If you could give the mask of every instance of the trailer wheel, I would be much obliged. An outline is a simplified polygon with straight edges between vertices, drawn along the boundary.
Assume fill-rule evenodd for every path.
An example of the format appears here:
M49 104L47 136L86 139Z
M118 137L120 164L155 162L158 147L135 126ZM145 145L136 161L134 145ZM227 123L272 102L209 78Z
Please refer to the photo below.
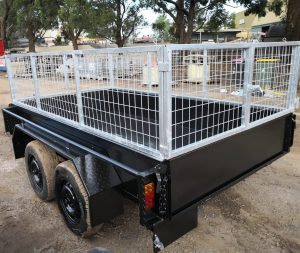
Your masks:
M55 195L54 192L54 174L55 168L59 162L58 156L56 155L55 151L51 149L46 145L39 141L35 140L29 143L26 147L25 152L25 160L27 173L31 184L33 189L39 198L44 201L49 201L53 199Z
M102 225L102 224L95 227L91 227L90 214L89 204L89 200L87 192L75 167L71 160L69 160L59 164L56 169L55 189L57 202L60 210L68 227L69 227L72 232L76 234L86 238L96 234Z

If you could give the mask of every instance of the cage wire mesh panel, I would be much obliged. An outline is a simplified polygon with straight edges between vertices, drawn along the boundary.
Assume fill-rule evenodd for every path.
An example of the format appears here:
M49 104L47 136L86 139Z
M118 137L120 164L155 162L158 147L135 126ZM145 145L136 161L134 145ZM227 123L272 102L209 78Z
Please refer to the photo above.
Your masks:
M172 133L172 146L171 157L182 154L203 145L254 126L256 122L261 122L277 115L291 112L296 96L297 79L299 71L299 44L277 43L262 43L258 44L207 45L193 45L171 46L172 80L172 119L171 123Z
M13 99L21 102L28 106L32 107L36 107L35 89L33 77L32 73L31 60L29 56L25 55L21 55L19 56L11 57L7 59L8 63L7 66L8 66L10 82L15 84L13 86L14 88L11 92Z
M155 150L158 150L159 145L158 126L158 97L157 88L149 85L155 81L150 79L158 75L157 64L157 52L148 52L130 53L124 52L110 54L83 55L84 65L97 62L96 66L99 72L103 73L103 78L96 80L88 78L81 79L84 122L85 125L94 129L119 137L128 142ZM144 73L152 72L156 67L156 73L148 76Z
M41 55L34 58L37 71L36 83L38 84L39 90L38 89L39 95L40 110L62 117L66 120L71 121L78 122L78 103L76 95L76 86L74 78L73 62L72 55L66 55Z
M237 90L242 88L244 80L243 66L244 50L239 48L225 49L204 49L200 48L191 50L172 50L172 93L173 97L172 104L172 148L177 149L233 129L241 126L242 109L243 97L236 94Z
M75 126L79 127L129 146L153 156L159 156L159 122L158 91L159 79L158 66L158 49L154 47L149 50L145 48L138 50L119 49L111 50L99 50L71 52L33 54L25 56L19 55L9 57L12 81L14 89L15 102L27 108L32 107L43 113Z
M260 47L255 49L254 56L254 66L252 84L254 88L251 93L250 100L251 105L250 122L252 122L269 116L275 113L289 108L288 94L290 85L290 79L292 76L291 67L293 52L293 46L274 46L270 47Z
M13 100L15 104L45 115L118 143L159 160L169 159L230 135L240 132L274 118L292 112L295 106L296 92L299 68L300 43L296 43L221 44L199 45L174 45L78 51L12 55L7 57L7 64Z

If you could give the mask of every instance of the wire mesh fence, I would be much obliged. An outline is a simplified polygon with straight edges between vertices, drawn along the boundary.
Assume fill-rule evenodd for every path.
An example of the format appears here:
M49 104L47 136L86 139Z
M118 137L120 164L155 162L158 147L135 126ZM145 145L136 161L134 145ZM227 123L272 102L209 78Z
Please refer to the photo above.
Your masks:
M56 119L133 149L159 160L171 158L267 121L291 112L295 106L297 80L299 68L300 43L261 43L255 44L174 45L130 48L15 55L7 56L7 62L13 100L15 104Z

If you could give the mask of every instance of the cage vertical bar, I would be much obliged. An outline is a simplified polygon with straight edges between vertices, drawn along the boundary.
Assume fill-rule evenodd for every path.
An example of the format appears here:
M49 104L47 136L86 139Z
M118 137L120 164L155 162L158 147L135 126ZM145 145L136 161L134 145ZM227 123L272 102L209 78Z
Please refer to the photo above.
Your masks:
M39 90L39 85L37 73L36 64L35 59L36 61L36 57L32 56L30 56L31 65L31 69L33 78L34 85L35 97L38 111L39 110L41 110L40 93Z
M251 44L249 48L245 49L244 54L244 60L245 62L244 71L243 94L242 116L242 118L241 116L242 124L242 125L246 127L249 125L250 121L250 113L251 107L250 102L250 93L249 88L251 89L252 84L253 80L254 57L255 53L255 47Z
M16 98L15 93L14 82L14 78L11 65L11 61L9 57L5 56L5 60L6 64L7 72L8 75L10 88L12 101L14 101Z
M109 79L110 85L113 89L114 85L114 69L113 60L113 56L112 54L108 54L108 65Z
M288 106L293 109L296 107L297 93L297 89L299 78L300 66L300 46L294 46L292 55L291 64L290 76L288 92Z
M160 147L159 147L161 155L166 159L169 158L172 147L172 89L171 91L172 83L172 67L171 50L166 46L162 46L158 53L158 66L160 79L159 88L159 139Z
M84 125L84 117L82 101L82 97L80 85L80 79L79 64L78 57L74 52L72 55L74 66L74 73L76 85L76 93L78 112L78 120L80 125Z
M63 56L63 64L64 80L65 84L67 89L69 89L69 75L68 70L69 72L67 65L67 57L65 53Z
M205 99L207 96L207 82L208 78L207 75L209 74L208 71L208 51L209 50L205 49L203 55L203 69L202 86L202 95Z

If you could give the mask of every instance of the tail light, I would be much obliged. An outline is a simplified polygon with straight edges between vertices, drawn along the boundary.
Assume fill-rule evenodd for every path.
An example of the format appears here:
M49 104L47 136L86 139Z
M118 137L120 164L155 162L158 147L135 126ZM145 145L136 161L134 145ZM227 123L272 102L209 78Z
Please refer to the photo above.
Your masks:
M153 209L155 205L155 184L152 182L145 185L144 186L144 190L145 206L144 206L146 211Z

